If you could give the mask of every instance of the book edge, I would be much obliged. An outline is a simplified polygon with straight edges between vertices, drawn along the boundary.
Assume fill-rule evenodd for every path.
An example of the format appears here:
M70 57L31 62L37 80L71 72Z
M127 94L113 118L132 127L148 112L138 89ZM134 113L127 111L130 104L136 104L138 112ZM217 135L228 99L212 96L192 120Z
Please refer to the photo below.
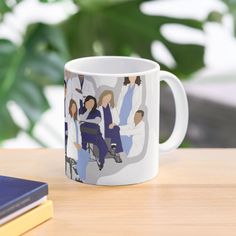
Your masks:
M20 235L30 230L44 222L53 217L53 205L52 201L48 200L47 201L29 211L24 214L5 224L1 226L0 227L0 235Z

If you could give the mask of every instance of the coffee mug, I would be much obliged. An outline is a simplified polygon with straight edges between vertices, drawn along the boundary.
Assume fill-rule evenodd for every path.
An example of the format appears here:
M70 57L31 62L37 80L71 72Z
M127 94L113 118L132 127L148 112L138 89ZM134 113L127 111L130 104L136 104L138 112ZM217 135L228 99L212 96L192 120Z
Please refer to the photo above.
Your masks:
M160 154L176 149L181 143L186 133L188 121L188 105L186 95L182 84L176 76L166 71L161 71L158 63L147 59L118 56L97 56L76 59L65 63L65 78L64 82L65 92L64 106L65 110L65 172L68 177L78 182L99 185L123 185L139 183L152 179L159 173L159 158ZM173 92L175 103L176 117L174 129L168 140L163 143L159 144L159 125L160 81L165 81Z

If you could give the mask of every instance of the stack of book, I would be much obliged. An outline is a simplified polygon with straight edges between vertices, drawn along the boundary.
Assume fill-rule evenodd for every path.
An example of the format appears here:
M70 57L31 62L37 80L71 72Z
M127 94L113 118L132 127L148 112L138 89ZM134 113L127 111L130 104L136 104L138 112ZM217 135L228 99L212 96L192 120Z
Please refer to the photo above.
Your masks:
M53 208L52 201L47 199L48 191L48 185L42 182L27 180L16 178L4 176L0 176L0 236L11 236L20 235L49 219L53 216Z

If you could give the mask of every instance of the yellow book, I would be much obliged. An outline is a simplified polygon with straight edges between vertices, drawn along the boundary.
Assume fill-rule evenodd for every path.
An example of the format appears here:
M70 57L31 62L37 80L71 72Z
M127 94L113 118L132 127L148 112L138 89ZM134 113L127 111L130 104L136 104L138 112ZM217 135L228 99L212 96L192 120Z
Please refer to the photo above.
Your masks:
M0 227L0 236L18 236L33 228L47 220L53 217L53 206L52 201L48 200L47 201L20 216L5 224L1 226Z

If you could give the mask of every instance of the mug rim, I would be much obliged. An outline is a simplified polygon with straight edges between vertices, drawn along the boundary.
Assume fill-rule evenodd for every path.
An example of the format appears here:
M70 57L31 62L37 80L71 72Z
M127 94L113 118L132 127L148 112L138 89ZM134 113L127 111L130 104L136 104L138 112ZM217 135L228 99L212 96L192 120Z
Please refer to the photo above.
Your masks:
M160 65L156 62L152 60L144 58L129 56L90 56L86 57L82 57L71 60L65 63L64 69L70 72L83 75L94 76L106 76L115 77L134 76L138 76L145 75L151 73L155 71L159 71L160 69ZM76 68L73 68L73 63L80 62L88 60L93 60L96 59L123 59L136 61L138 62L142 62L150 64L153 68L137 72L119 73L98 73L80 70Z

